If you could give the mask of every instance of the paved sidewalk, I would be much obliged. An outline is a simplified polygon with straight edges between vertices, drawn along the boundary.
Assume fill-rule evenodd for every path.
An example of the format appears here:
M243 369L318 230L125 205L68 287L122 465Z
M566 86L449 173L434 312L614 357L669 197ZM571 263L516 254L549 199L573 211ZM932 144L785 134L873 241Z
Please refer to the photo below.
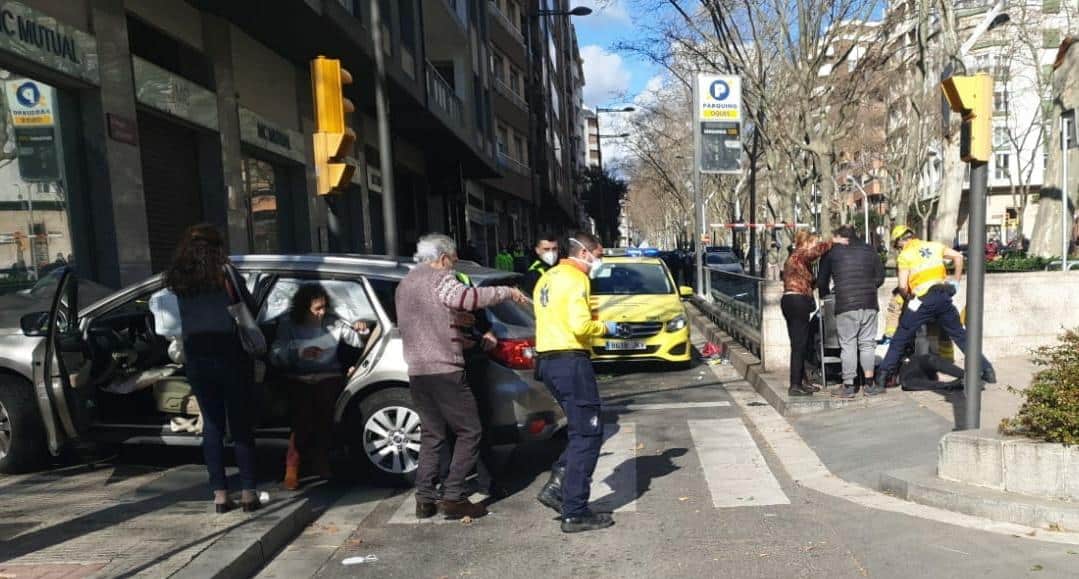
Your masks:
M30 475L0 476L0 577L34 578L133 577L168 577L175 574L226 535L232 540L267 526L262 520L290 516L299 498L267 487L272 499L268 507L252 515L236 511L223 515L214 514L203 466L195 463L175 467L104 463L97 465L77 465Z
M1009 386L1021 391L1028 387L1037 369L1031 361L1029 356L1015 356L992 360L997 373L997 384L987 385L983 391L981 405L981 428L996 428L1003 418L1014 417L1022 404L1021 393L1009 391ZM926 391L924 392L905 392L904 394L926 408L956 424L957 419L961 421L965 412L965 400L963 392L943 393ZM964 361L960 352L956 363L962 368Z

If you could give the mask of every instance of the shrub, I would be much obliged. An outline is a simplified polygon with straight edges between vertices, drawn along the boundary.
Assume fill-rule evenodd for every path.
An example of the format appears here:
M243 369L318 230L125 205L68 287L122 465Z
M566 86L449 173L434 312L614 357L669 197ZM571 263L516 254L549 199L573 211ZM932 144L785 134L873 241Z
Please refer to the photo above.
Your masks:
M1032 384L1022 394L1025 400L1016 417L1001 421L1000 431L1005 434L1019 434L1046 441L1071 445L1079 444L1079 332L1071 329L1061 336L1059 344L1039 348L1034 351L1034 364L1041 369L1035 374Z
M1019 272L1040 271L1044 270L1050 260L1035 256L1010 255L999 260L986 262L986 272Z

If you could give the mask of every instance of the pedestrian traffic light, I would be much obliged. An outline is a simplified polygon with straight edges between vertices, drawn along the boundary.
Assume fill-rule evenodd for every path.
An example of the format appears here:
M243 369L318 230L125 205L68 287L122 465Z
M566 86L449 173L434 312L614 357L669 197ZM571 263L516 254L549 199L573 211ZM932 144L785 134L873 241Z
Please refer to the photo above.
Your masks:
M346 114L354 111L353 103L343 96L344 85L352 84L352 78L348 71L342 68L339 60L319 56L311 62L311 73L316 129L313 140L318 195L327 195L348 184L355 172L355 167L346 161L356 140L356 133L347 126Z
M991 139L993 94L993 79L989 74L980 73L973 76L954 76L944 79L941 85L943 91L952 110L962 115L960 146L960 156L964 162L989 162L992 149Z

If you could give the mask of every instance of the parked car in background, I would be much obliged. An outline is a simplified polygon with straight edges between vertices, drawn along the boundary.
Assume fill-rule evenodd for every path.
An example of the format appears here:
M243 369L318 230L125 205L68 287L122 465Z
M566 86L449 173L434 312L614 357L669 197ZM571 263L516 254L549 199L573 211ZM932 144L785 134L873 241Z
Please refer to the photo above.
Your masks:
M169 342L155 333L148 298L163 286L160 274L89 303L81 297L92 288L65 267L56 282L50 304L5 302L21 317L19 326L0 328L0 473L32 471L70 441L200 445L197 403L185 378L182 363L169 347ZM342 346L342 368L356 367L335 406L334 425L338 440L354 460L373 477L388 482L406 481L417 467L421 422L411 400L394 302L396 286L415 264L383 258L362 256L274 255L233 257L254 298L258 322L270 342L296 291L304 283L321 283L331 297L334 315L346 320L367 320L373 328L363 351ZM531 309L507 302L486 310L500 343L488 356L477 352L468 361L470 374L478 379L477 395L492 443L500 444L548 438L565 425L565 416L545 387L533 379L534 320ZM263 385L256 438L286 440L290 433L288 399L280 372L259 360L255 379ZM518 275L460 261L459 268L478 285L514 284Z
M705 255L705 265L724 272L742 274L744 270L741 262L733 252L710 252Z
M591 283L592 308L598 310L600 319L619 322L626 331L617 337L596 338L593 342L592 354L595 361L657 361L687 363L691 360L690 333L688 318L681 298L692 296L693 289L676 285L670 272L661 259L647 257L606 257Z

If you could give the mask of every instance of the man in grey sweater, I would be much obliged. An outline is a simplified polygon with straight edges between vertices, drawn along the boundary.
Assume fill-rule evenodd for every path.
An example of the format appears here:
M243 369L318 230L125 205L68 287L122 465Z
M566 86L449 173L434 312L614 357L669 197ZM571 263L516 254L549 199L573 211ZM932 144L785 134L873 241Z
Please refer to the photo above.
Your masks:
M471 503L466 495L465 480L476 464L482 428L475 399L466 381L464 350L470 341L462 332L471 326L471 312L511 299L526 304L528 299L518 289L505 287L472 288L461 283L453 272L458 258L455 242L443 234L429 234L418 240L416 258L418 263L399 285L396 291L397 318L410 380L411 395L421 420L421 445L416 476L416 517L423 518L434 516L440 509L448 519L483 517L487 511L483 505ZM438 477L440 452L447 441L447 429L452 430L456 440L448 476L443 482L442 497L438 495L435 484Z

